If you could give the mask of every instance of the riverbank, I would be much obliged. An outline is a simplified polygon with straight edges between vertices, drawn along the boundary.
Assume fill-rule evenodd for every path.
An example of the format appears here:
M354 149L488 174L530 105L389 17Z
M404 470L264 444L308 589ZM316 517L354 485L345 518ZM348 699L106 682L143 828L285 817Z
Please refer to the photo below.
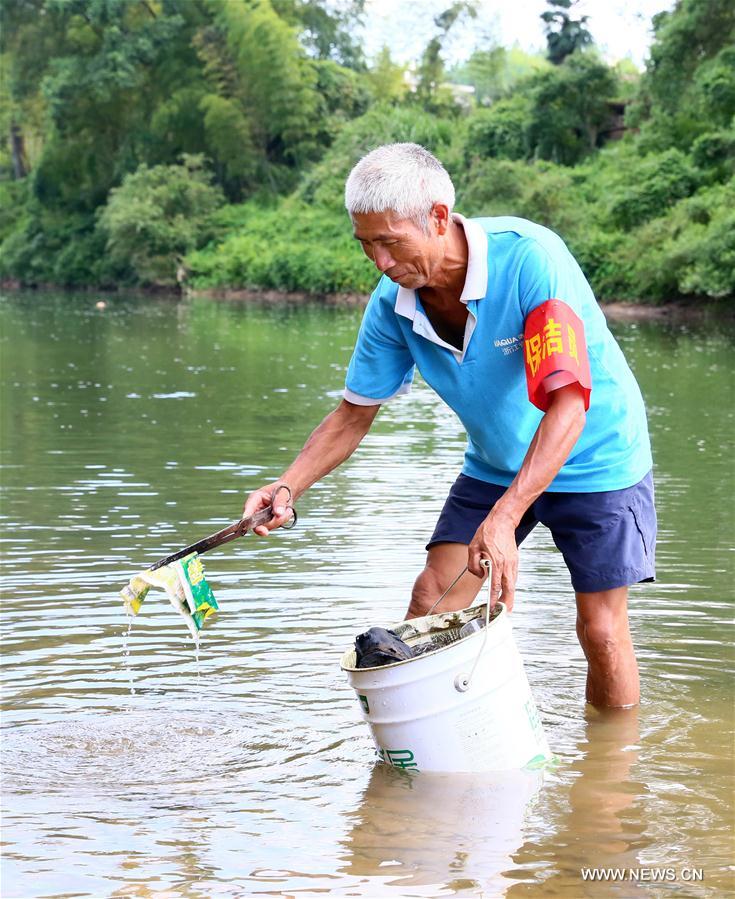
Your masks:
M67 288L51 284L46 284L30 287L13 280L0 280L0 291L14 293L18 292L59 293L72 295L87 294L96 298L123 293L178 301L182 299L208 299L222 302L245 303L268 306L277 305L304 305L313 304L331 307L356 308L365 307L369 298L369 293L343 292L319 294L302 291L288 291L222 288L212 289L184 289L180 291L160 287L106 288L92 286ZM730 320L735 318L735 306L726 298L720 301L705 300L697 301L677 299L665 304L653 304L619 301L599 301L607 319L614 321L697 321L710 318Z
M674 320L699 320L712 317L735 319L735 309L725 301L715 302L708 300L697 302L676 300L664 305L600 300L600 305L607 319L615 321ZM369 298L367 294L350 292L318 295L302 292L282 292L270 290L263 291L239 289L202 289L184 291L187 297L239 302L250 302L266 304L286 303L296 305L313 302L329 306L356 307L365 306Z
M735 319L735 309L731 306L722 303L709 301L697 304L689 302L674 302L664 305L652 305L636 303L629 303L614 301L610 302L600 301L600 305L607 319L613 321L699 321L710 318L717 318L730 320Z

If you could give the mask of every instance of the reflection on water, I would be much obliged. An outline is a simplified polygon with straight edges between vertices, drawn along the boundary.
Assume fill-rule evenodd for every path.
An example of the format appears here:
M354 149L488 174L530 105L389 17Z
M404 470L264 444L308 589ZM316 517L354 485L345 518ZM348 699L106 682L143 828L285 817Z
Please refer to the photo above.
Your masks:
M528 803L541 787L543 773L527 771L509 771L493 774L413 774L383 765L375 765L359 806L351 816L355 821L345 841L347 861L343 869L347 874L387 877L389 886L410 888L421 886L445 887L450 890L499 891L504 887L503 872L512 865L512 857L522 844L524 814Z
M732 618L732 339L721 326L618 325L617 333L641 382L651 416L660 527L658 583L632 591L631 625L639 653L644 701L639 711L602 715L583 707L585 661L575 639L573 602L567 572L547 533L538 528L524 546L513 627L558 766L544 777L411 777L373 764L372 743L339 667L339 656L360 630L400 618L446 491L460 467L463 438L454 416L424 387L385 408L356 457L301 499L298 529L260 541L249 536L206 556L208 575L222 610L196 658L189 636L163 594L150 594L130 631L116 591L142 566L233 521L248 490L278 475L338 396L359 315L358 311L111 297L104 312L93 308L97 298L31 294L0 298L2 389L0 423L3 676L3 896L233 896L330 894L359 896L518 895L545 896L726 895L731 888L732 658L724 637ZM594 883L582 881L581 867L704 869L701 883Z
M647 829L645 817L647 785L634 780L639 753L640 730L638 709L598 711L588 706L584 730L576 746L576 756L562 773L568 785L566 791L548 792L544 806L544 816L554 815L554 830L526 842L515 860L535 873L532 881L524 879L507 892L508 897L533 895L540 880L546 896L585 895L604 895L608 885L595 883L585 888L580 875L581 866L600 868L612 867L629 869L640 867L641 852L653 842L646 834ZM613 894L625 895L630 886L613 884Z

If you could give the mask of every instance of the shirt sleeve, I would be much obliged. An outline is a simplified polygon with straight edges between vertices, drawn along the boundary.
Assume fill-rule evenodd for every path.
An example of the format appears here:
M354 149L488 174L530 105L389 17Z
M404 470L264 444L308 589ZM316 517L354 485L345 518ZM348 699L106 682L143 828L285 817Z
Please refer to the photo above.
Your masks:
M548 411L552 391L575 382L581 386L585 403L585 410L589 408L592 385L582 312L584 296L591 291L585 277L561 241L556 259L545 247L532 243L522 263L519 278L521 308L524 318L524 359L529 400L542 411Z
M361 405L378 404L410 391L414 370L414 360L403 336L392 303L381 295L381 282L372 296L366 308L346 377L344 396L348 401Z

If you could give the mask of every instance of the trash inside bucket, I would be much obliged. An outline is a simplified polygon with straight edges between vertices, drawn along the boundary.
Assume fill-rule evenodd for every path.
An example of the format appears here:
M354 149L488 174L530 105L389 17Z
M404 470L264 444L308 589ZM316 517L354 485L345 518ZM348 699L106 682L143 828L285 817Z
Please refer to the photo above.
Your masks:
M433 641L434 647L409 659L381 667L356 669L355 649L351 649L342 656L341 665L357 695L363 715L369 726L381 759L397 768L442 772L467 772L508 770L543 764L551 755L512 632L508 613L502 603L497 603L488 626L463 637L459 633L469 621L486 617L485 605L429 616L389 626L409 647Z

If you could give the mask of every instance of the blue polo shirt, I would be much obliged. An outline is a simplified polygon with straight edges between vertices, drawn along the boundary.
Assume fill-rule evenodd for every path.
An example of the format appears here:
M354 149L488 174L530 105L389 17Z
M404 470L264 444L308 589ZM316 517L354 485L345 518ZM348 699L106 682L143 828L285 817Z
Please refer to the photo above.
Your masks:
M469 250L468 268L461 299L469 311L461 350L438 337L415 291L404 289L383 275L367 305L346 379L345 399L361 405L379 404L410 390L415 368L461 420L468 436L463 474L501 486L508 486L517 474L543 414L528 400L523 339L525 319L536 307L550 299L564 300L584 323L592 381L591 399L584 429L567 460L548 489L557 492L598 492L634 486L653 467L645 411L640 390L579 266L561 239L544 227L513 216L469 220L455 214L454 219L464 228Z

